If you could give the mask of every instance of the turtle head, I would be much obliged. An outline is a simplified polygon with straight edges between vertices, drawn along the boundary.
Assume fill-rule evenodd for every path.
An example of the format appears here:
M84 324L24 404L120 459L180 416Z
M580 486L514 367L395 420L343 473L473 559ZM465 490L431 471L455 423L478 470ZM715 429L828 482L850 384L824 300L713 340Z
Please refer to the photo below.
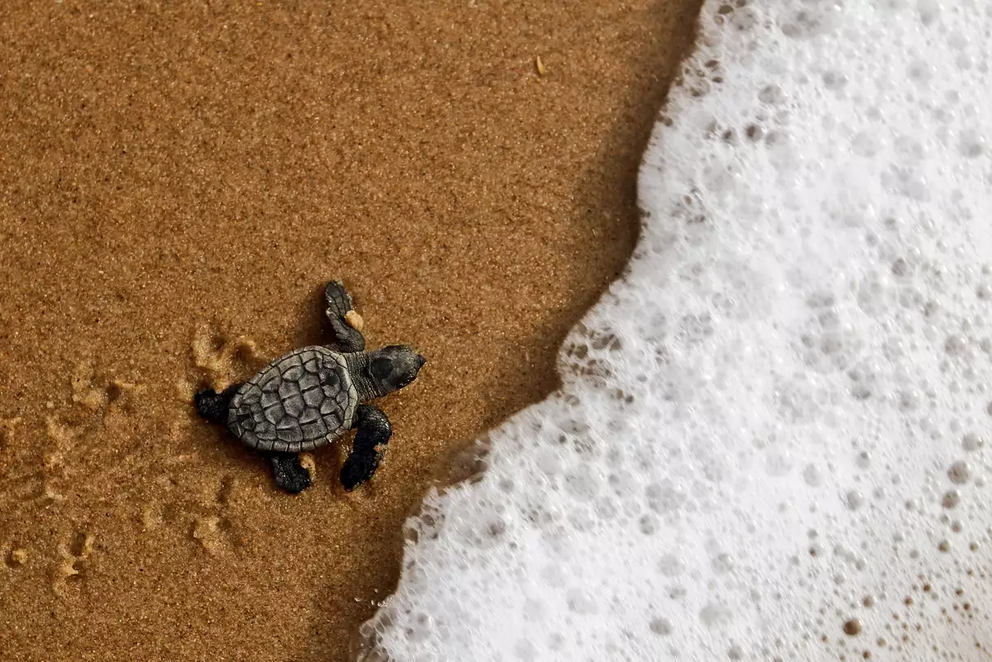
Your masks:
M421 368L426 362L425 358L408 346L397 345L385 347L369 353L369 358L367 370L367 377L374 393L379 397L398 390L407 386L415 380Z

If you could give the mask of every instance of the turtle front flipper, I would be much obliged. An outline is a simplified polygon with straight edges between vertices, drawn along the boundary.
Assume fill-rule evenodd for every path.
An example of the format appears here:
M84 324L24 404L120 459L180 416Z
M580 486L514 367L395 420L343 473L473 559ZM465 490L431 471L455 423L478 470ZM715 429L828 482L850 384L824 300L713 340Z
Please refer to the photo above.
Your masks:
M360 405L357 410L355 426L357 430L352 451L344 463L341 473L341 481L345 491L351 491L371 478L380 463L384 449L391 436L391 427L385 413L380 409L371 405Z
M362 324L361 318L353 308L351 299L340 280L335 280L328 283L324 293L326 305L325 311L335 338L334 347L343 353L360 352L365 349L365 340L361 332Z
M274 482L281 488L291 494L300 493L311 485L312 479L310 473L300 462L299 455L291 453L275 453L270 456L273 469Z

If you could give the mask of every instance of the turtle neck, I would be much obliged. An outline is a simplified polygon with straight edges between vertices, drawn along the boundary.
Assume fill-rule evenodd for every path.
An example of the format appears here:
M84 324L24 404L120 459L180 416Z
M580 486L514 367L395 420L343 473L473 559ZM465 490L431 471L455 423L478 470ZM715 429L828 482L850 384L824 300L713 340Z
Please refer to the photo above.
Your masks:
M368 402L384 395L373 383L369 375L368 368L371 360L374 356L374 352L362 351L364 352L342 353L361 402Z

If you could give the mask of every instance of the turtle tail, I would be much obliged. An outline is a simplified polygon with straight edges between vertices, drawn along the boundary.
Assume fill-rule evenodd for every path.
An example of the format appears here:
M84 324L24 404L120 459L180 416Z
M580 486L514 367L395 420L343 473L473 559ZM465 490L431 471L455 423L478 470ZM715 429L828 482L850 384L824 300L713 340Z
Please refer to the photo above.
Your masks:
M219 394L211 389L202 390L194 395L194 401L197 413L202 418L215 423L224 423L227 419L230 401L241 385L237 384L229 387Z

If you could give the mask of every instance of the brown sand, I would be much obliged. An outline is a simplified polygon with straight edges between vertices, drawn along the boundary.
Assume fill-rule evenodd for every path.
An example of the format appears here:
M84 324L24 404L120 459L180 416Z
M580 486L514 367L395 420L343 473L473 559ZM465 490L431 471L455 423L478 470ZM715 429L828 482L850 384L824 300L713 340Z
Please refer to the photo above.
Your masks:
M420 498L445 451L555 389L554 354L565 332L624 266L636 234L635 177L640 155L678 58L689 43L699 0L654 0L503 3L461 0L414 11L392 2L100 2L4 2L0 22L0 497L0 660L344 660L350 638L397 580L403 519ZM318 452L316 486L295 499L275 491L265 461L193 416L189 398L197 384L242 379L270 357L323 338L319 291L324 280L340 274L353 292L371 343L411 342L431 360L413 387L382 402L396 429L388 459L370 484L348 495L335 479L344 449Z

